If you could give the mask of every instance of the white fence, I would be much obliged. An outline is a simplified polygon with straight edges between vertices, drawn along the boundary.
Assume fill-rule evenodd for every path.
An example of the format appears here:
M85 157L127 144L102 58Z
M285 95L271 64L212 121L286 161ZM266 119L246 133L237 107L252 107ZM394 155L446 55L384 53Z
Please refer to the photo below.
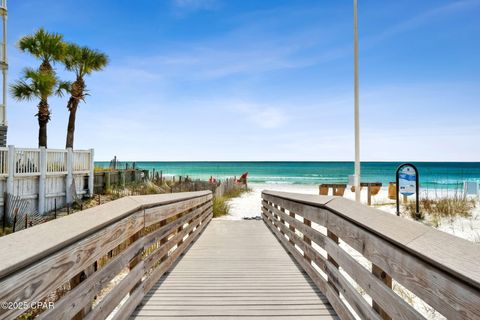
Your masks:
M86 150L58 149L47 149L43 148L35 149L17 148L10 146L6 148L0 148L0 211L5 211L5 200L7 195L18 197L31 201L31 207L41 214L53 210L55 206L60 208L73 202L73 200L86 194L92 197L94 184L94 149Z

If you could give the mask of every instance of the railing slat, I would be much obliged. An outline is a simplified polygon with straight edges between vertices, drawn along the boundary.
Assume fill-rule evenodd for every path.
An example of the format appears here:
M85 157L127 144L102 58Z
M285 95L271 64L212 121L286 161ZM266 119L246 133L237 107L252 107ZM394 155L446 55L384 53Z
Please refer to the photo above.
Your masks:
M175 251L173 254L163 261L160 267L153 272L144 282L144 293L146 294L158 281L161 277L173 264L186 247L197 237L208 223L212 217L212 211L207 211L203 217L201 217L205 220L202 220L200 226L196 225L197 229L192 234L181 246L182 247Z
M89 312L85 318L85 320L105 319L117 306L128 293L134 294L135 289L133 288L141 281L143 274L143 261L138 262L122 280L99 302L91 312Z
M453 237L428 227L366 207L348 200L338 198L265 191L262 194L266 211L279 216L278 223L292 225L311 240L320 245L334 261L372 297L374 306L384 319L388 317L410 319L423 317L411 306L391 290L392 278L447 318L464 319L480 318L480 287L478 283L480 248L464 240ZM362 266L333 240L301 222L297 219L293 220L283 212L287 210L293 212L297 215L325 227L328 231L359 252L373 264L373 274ZM440 256L439 244L436 240L448 241L444 247L446 257L453 256L457 247L461 252L468 251L466 255L457 255L457 261L451 262ZM434 252L427 252L431 243ZM471 266L467 271L464 266ZM466 283L465 279L473 280ZM454 267L461 264L460 268Z
M38 319L50 319L65 320L70 319L81 310L81 308L91 302L104 286L117 275L120 271L126 267L131 259L137 254L138 250L143 248L143 241L140 240L133 244L107 264L105 267L96 272L90 277L89 277L55 303L55 307L46 311L39 315Z
M333 289L316 271L311 265L306 263L302 255L296 249L292 247L291 243L283 236L270 219L268 217L264 220L286 249L286 250L290 252L295 259L302 267L312 280L318 288L322 291L341 319L354 319L354 317L351 313L345 306L340 299L340 298Z
M386 274L383 270L374 264L372 264L372 274L383 282L387 287L391 289L392 287L392 278ZM372 300L372 306L375 311L385 320L391 320L392 318L388 313L384 311L376 300Z
M200 221L210 212L204 211L201 215L195 218L194 222L185 229L184 232L177 232L177 234L170 239L168 239L166 243L161 246L148 255L145 259L145 269L148 270L154 266L161 258L167 254L170 249L177 245L180 240L190 231L197 225L201 222Z
M297 234L293 233L282 224L277 222L268 211L265 210L264 212L277 228L281 231L283 230L290 237L292 237L294 244L300 247L304 253L305 261L310 264L312 261L329 276L328 283L331 286L332 292L339 293L337 288L341 288L341 291L348 301L352 302L351 306L362 319L380 319L380 318L360 295L332 263L323 257L301 238Z
M120 221L88 237L83 240L65 248L28 268L16 273L1 282L0 301L39 301L50 292L78 274L99 259L101 255L105 254L107 250L111 250L126 239L140 230L143 226L143 212L138 212L125 219ZM5 316L22 314L22 310L10 310L0 309L0 318Z
M145 226L147 227L162 220L169 218L181 212L188 210L206 202L213 198L210 194L206 196L200 197L180 202L177 202L157 207L151 208L145 210Z
M23 231L21 239L19 233L0 238L0 255L10 259L5 264L0 261L0 297L1 301L39 301L73 279L78 277L75 286L68 291L56 302L58 307L45 311L39 315L39 319L70 319L74 318L101 319L110 314L112 310L119 308L113 318L126 318L135 308L145 293L146 288L151 288L158 280L173 264L205 227L212 217L212 197L210 191L203 191L179 194L144 196L125 198ZM112 279L119 276L127 266L130 270L129 274L105 293L102 291ZM9 310L1 309L0 319L8 319L21 314L26 310ZM10 260L11 252L2 252L13 245L23 248L14 259ZM43 239L38 247L32 248L30 239ZM98 304L93 306L93 300L100 294L104 295ZM147 215L150 223L147 227L145 223ZM129 293L128 299L121 301ZM174 233L173 238L167 238ZM77 277L81 274L87 276Z
M396 294L375 277L366 269L363 267L342 249L339 246L337 242L331 239L315 229L304 227L301 224L289 219L286 215L285 218L288 223L295 224L300 232L308 236L314 242L328 252L329 252L332 259L328 259L330 268L327 273L326 268L321 268L328 274L332 274L338 279L338 268L339 264L330 262L333 260L340 262L340 266L373 298L378 300L384 308L390 312L395 319L423 319L422 316ZM362 313L367 314L373 312L372 307L369 311L363 310ZM321 267L327 264L322 263ZM329 276L329 281L332 279Z

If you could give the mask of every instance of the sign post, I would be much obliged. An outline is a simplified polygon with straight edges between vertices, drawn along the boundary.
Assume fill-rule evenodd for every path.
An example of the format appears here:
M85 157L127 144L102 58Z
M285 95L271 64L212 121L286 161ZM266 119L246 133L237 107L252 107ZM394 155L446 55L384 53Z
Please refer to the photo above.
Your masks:
M400 199L399 195L400 193L405 196L407 196L415 194L416 198L416 215L419 216L419 176L417 168L413 164L405 163L400 165L397 169L396 174L396 202L397 216L400 215Z

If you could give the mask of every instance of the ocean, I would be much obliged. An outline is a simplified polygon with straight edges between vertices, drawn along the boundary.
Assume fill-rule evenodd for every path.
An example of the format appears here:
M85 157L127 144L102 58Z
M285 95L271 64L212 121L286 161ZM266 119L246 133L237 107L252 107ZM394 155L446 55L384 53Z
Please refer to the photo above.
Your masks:
M316 185L323 183L347 183L349 175L354 174L354 162L149 162L137 161L135 167L151 171L162 171L164 176L188 176L194 179L202 179L206 180L211 176L220 179L234 176L238 177L244 172L248 172L248 181L252 183L281 184L293 184ZM419 169L420 184L421 188L442 189L453 189L462 188L464 180L480 180L480 162L412 162ZM384 186L395 180L395 171L401 162L361 162L361 182L382 182ZM96 167L109 167L109 162L95 162ZM126 162L119 162L119 167L125 167ZM133 162L129 162L130 167Z

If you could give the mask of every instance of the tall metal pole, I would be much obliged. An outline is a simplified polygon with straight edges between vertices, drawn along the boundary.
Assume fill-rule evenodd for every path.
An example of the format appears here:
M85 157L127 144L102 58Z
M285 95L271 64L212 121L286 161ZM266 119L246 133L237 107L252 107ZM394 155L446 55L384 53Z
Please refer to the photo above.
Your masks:
M357 0L353 0L354 10L354 112L355 134L355 195L355 200L360 203L360 143L359 106L358 65L358 29L357 6Z
M0 69L2 85L1 89L0 112L0 147L5 147L7 138L7 115L6 111L7 97L7 73L8 69L7 48L7 0L0 0L0 5L1 27L3 31L0 35Z

